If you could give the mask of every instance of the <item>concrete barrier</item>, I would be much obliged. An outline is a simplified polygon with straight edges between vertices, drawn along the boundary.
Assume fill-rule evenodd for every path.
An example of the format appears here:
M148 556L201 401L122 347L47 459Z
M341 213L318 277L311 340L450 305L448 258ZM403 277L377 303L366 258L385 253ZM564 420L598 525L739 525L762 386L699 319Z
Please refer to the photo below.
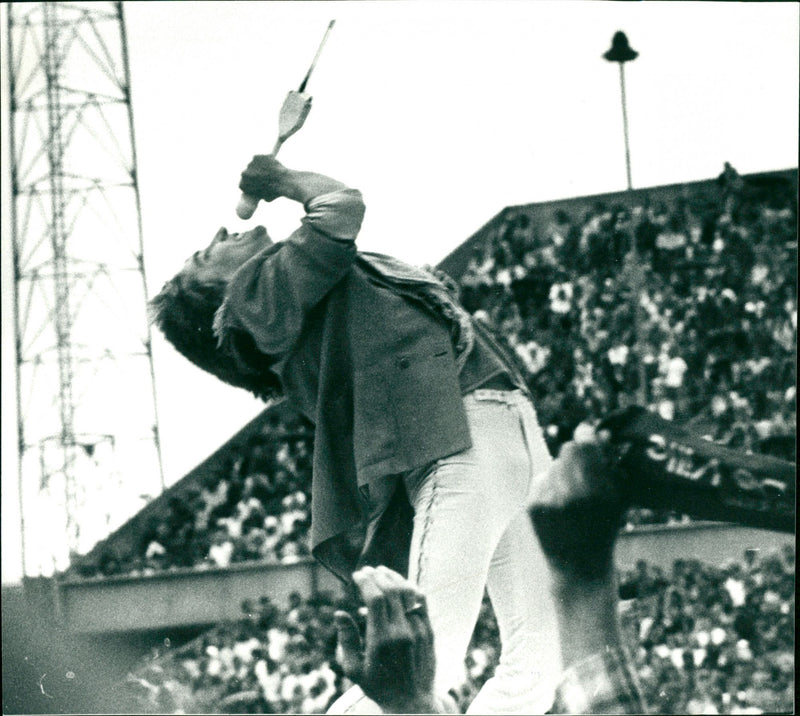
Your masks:
M733 525L708 522L698 522L689 524L642 526L622 534L617 542L615 554L616 564L623 569L631 567L641 558L668 571L676 559L695 559L709 564L720 565L731 558L741 562L746 549L759 549L764 554L779 549L784 545L794 545L795 535Z
M176 570L145 576L127 576L63 581L57 584L57 610L61 621L70 631L80 633L105 633L138 631L213 624L240 619L243 615L241 602L267 595L279 606L285 606L292 591L305 597L328 589L338 596L343 592L341 582L311 559L293 564L269 564L259 563L237 564L225 569L193 570Z
M216 624L242 618L242 601L267 595L279 606L284 606L293 591L305 597L328 589L338 596L344 593L341 583L312 559L288 565L255 563L237 564L225 569L171 571L145 576L129 576L61 581L56 584L56 610L62 624L72 633L93 634L141 631ZM730 559L742 560L746 548L755 548L765 553L795 542L792 535L716 523L694 523L685 525L639 527L622 535L617 543L616 560L620 568L631 568L641 558L669 572L675 559L697 559L703 562L719 565Z

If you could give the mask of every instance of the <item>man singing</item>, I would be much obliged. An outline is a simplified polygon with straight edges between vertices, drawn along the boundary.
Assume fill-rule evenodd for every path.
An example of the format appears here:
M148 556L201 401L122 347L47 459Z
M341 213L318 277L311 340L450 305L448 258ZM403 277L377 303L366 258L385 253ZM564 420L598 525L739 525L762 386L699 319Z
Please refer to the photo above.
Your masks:
M500 665L470 707L476 713L543 713L551 706L554 680L560 669L557 630L549 589L534 586L546 575L545 561L524 508L535 476L546 470L551 460L523 379L501 346L460 306L446 284L436 276L383 255L356 251L355 242L365 210L360 192L326 176L286 168L272 156L256 156L242 174L240 190L267 202L282 196L303 204L306 212L299 229L277 244L261 226L236 236L221 228L208 247L194 254L151 302L153 319L173 346L192 362L231 385L247 389L263 399L285 395L315 426L312 489L311 551L319 561L346 581L359 566L383 564L406 576L427 595L428 612L436 635L436 689L442 694L463 682L464 658L487 587L503 640Z

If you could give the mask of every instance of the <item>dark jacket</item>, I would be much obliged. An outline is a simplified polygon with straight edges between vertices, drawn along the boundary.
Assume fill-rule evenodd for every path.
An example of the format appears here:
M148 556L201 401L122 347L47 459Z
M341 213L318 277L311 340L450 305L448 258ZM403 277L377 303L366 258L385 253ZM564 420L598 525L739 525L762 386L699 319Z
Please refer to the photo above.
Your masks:
M377 255L357 253L354 240L364 212L359 193L348 190L310 201L302 227L285 241L270 247L241 267L228 286L226 299L214 323L219 335L234 349L244 334L254 341L263 360L268 360L290 401L315 424L312 491L311 553L338 575L348 580L358 561L373 561L368 553L372 543L401 538L400 551L406 553L410 530L410 506L403 504L403 490L386 489L386 480L397 482L399 475L470 447L471 441L462 396L456 350L469 350L452 337L467 328L457 315L445 316L420 295L443 301L444 289L432 276ZM380 536L387 528L395 537ZM389 564L405 572L402 563ZM401 537L391 526L396 521Z

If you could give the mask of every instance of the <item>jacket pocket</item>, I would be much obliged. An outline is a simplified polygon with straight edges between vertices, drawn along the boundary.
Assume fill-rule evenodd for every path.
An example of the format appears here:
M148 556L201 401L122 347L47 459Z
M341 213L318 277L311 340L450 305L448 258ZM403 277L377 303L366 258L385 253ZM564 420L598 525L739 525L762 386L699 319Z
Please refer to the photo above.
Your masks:
M360 483L385 475L405 472L468 448L471 444L468 424L452 349L446 340L423 339L406 345L399 350L385 354L375 367L356 369L354 381L354 441L356 462Z
M393 413L399 451L408 469L419 466L470 447L469 430L460 389L457 370L451 347L440 345L429 346L418 354L399 354L395 359L389 382L390 409Z

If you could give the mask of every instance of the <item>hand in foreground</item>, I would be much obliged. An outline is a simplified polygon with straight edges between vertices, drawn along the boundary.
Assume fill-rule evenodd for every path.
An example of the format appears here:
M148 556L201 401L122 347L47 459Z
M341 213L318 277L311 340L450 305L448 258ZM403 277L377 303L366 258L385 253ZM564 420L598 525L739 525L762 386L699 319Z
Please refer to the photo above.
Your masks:
M365 644L362 644L357 625L348 613L340 611L335 614L338 634L337 659L348 677L360 686L364 693L387 713L435 713L441 710L434 695L435 658L434 649L434 637L428 616L425 598L417 587L386 567L380 566L376 568L365 567L353 574L353 579L365 602L367 609Z
M545 475L539 478L535 486L529 508L534 527L550 566L556 584L574 584L575 579L598 581L610 578L613 570L613 549L625 506L612 480L613 466L610 459L607 433L598 434L583 424L576 431L573 441L563 445L559 455Z
M283 195L285 179L288 170L272 155L255 155L242 174L238 188L246 195L269 202Z

